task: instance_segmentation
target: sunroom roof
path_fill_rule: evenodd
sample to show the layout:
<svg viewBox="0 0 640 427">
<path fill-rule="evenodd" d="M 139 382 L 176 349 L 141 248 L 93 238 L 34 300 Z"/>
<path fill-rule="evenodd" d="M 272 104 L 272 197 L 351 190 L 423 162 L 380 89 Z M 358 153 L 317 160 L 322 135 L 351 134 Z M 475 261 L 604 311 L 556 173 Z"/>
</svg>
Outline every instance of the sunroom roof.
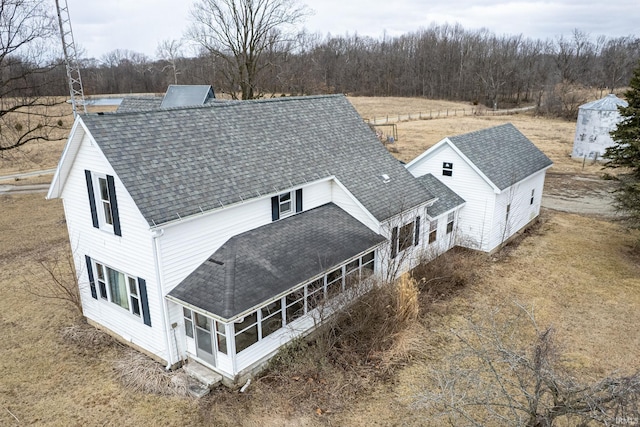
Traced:
<svg viewBox="0 0 640 427">
<path fill-rule="evenodd" d="M 230 319 L 245 312 L 350 259 L 379 245 L 386 239 L 372 231 L 333 203 L 329 204 L 280 220 L 232 237 L 174 289 L 168 295 L 174 299 L 203 310 L 224 319 Z"/>
</svg>

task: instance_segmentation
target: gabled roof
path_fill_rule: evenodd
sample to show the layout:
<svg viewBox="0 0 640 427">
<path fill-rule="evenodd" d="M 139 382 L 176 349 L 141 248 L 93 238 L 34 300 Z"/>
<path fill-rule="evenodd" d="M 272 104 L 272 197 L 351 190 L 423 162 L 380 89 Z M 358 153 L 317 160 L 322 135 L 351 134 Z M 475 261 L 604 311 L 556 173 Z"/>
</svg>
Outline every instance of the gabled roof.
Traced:
<svg viewBox="0 0 640 427">
<path fill-rule="evenodd" d="M 464 204 L 465 200 L 430 173 L 416 178 L 423 185 L 430 190 L 432 194 L 438 198 L 436 202 L 427 208 L 427 212 L 430 217 L 433 218 L 437 217 L 455 208 Z"/>
<path fill-rule="evenodd" d="M 497 188 L 503 190 L 535 173 L 552 165 L 552 161 L 512 124 L 508 123 L 503 125 L 448 138 Z"/>
<path fill-rule="evenodd" d="M 608 94 L 608 95 L 598 100 L 587 103 L 580 106 L 579 109 L 589 110 L 610 111 L 617 111 L 619 106 L 628 107 L 628 102 L 624 100 L 619 98 L 614 94 Z"/>
<path fill-rule="evenodd" d="M 497 191 L 501 191 L 541 170 L 546 169 L 554 163 L 511 123 L 502 125 L 443 139 L 407 164 L 407 168 L 410 169 L 424 158 L 448 144 L 485 180 Z"/>
<path fill-rule="evenodd" d="M 280 192 L 328 176 L 335 176 L 377 220 L 381 221 L 434 198 L 432 194 L 415 180 L 405 168 L 389 154 L 345 97 L 341 95 L 315 97 L 279 98 L 269 100 L 213 103 L 200 107 L 158 110 L 154 111 L 80 116 L 83 122 L 150 225 L 156 225 L 250 199 Z M 388 182 L 384 182 L 383 174 L 388 175 Z"/>
<path fill-rule="evenodd" d="M 232 237 L 227 242 L 168 294 L 171 298 L 199 308 L 224 319 L 229 319 L 290 290 L 296 286 L 333 268 L 364 252 L 368 251 L 385 241 L 383 237 L 375 233 L 334 204 L 329 204 L 280 220 Z"/>
</svg>

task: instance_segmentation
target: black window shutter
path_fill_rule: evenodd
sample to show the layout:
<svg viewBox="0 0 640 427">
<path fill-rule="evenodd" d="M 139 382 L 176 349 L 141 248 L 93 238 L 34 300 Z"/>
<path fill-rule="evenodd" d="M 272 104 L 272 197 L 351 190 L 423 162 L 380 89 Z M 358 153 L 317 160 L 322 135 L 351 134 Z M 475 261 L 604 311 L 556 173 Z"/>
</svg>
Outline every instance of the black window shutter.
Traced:
<svg viewBox="0 0 640 427">
<path fill-rule="evenodd" d="M 119 236 L 122 236 L 121 232 L 121 228 L 119 218 L 118 207 L 115 189 L 115 185 L 113 176 L 107 175 L 107 183 L 109 195 L 109 199 L 112 213 L 114 233 Z"/>
<path fill-rule="evenodd" d="M 302 212 L 303 208 L 302 189 L 297 189 L 295 194 L 296 200 L 296 213 L 298 212 Z"/>
<path fill-rule="evenodd" d="M 143 278 L 138 278 L 138 283 L 139 287 L 142 312 L 144 324 L 151 327 L 151 322 L 149 308 L 147 293 L 146 282 Z"/>
<path fill-rule="evenodd" d="M 275 196 L 271 198 L 272 210 L 272 221 L 275 221 L 279 219 L 279 196 Z"/>
<path fill-rule="evenodd" d="M 95 195 L 93 186 L 91 173 L 89 170 L 85 170 L 85 175 L 88 193 L 90 207 L 93 225 L 94 228 L 99 228 L 98 216 L 96 206 Z"/>
<path fill-rule="evenodd" d="M 391 258 L 393 259 L 397 256 L 398 236 L 398 227 L 394 227 L 392 230 L 391 247 Z"/>
<path fill-rule="evenodd" d="M 85 259 L 86 263 L 88 276 L 90 285 L 91 295 L 94 299 L 97 299 L 97 294 L 95 282 L 93 272 L 91 259 L 89 256 L 85 255 Z"/>
<path fill-rule="evenodd" d="M 419 243 L 420 239 L 420 216 L 417 216 L 415 222 L 415 235 L 414 244 L 416 247 Z"/>
</svg>

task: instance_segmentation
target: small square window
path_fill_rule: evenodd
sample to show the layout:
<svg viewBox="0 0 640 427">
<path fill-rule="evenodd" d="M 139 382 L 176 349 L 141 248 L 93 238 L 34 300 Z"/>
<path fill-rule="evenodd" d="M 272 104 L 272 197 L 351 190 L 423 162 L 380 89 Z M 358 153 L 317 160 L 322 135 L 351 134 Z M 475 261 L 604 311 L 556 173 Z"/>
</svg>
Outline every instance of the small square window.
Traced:
<svg viewBox="0 0 640 427">
<path fill-rule="evenodd" d="M 453 164 L 449 162 L 443 162 L 443 170 L 442 175 L 445 176 L 452 176 L 452 174 Z"/>
</svg>

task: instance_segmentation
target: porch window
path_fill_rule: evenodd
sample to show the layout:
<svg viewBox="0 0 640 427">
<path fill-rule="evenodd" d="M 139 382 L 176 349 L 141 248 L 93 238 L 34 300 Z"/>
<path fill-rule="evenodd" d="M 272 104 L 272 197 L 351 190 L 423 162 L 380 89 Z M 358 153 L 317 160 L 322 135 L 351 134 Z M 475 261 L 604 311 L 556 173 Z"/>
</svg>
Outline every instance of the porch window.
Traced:
<svg viewBox="0 0 640 427">
<path fill-rule="evenodd" d="M 285 297 L 286 311 L 286 324 L 290 323 L 294 320 L 304 315 L 304 307 L 305 303 L 304 288 L 293 291 Z"/>
<path fill-rule="evenodd" d="M 263 338 L 278 330 L 283 326 L 282 311 L 282 305 L 280 300 L 277 300 L 266 306 L 261 309 L 261 337 Z"/>
<path fill-rule="evenodd" d="M 309 312 L 316 308 L 321 304 L 324 299 L 324 278 L 320 278 L 308 284 L 307 285 L 307 312 Z"/>
<path fill-rule="evenodd" d="M 257 312 L 254 312 L 241 319 L 241 321 L 234 324 L 236 351 L 238 353 L 247 348 L 258 341 L 258 335 Z"/>
<path fill-rule="evenodd" d="M 187 336 L 191 338 L 194 338 L 193 327 L 192 311 L 191 310 L 184 307 L 183 308 L 183 311 L 184 323 L 186 337 Z"/>
<path fill-rule="evenodd" d="M 225 326 L 224 324 L 218 321 L 215 321 L 216 336 L 218 351 L 224 354 L 227 354 L 227 344 Z"/>
</svg>

